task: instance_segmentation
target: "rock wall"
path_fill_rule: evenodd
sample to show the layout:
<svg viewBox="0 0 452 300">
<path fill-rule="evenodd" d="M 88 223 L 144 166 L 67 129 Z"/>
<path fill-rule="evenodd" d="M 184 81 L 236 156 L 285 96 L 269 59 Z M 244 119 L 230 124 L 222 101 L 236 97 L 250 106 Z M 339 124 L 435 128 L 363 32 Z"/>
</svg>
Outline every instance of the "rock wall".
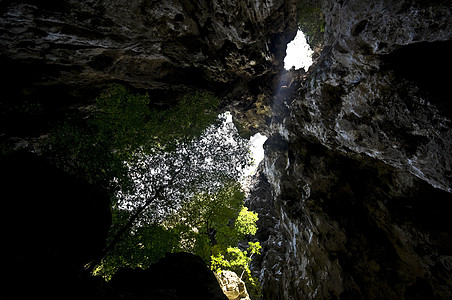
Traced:
<svg viewBox="0 0 452 300">
<path fill-rule="evenodd" d="M 4 96 L 1 102 L 2 113 L 0 125 L 7 128 L 7 134 L 25 135 L 31 132 L 36 135 L 45 131 L 51 121 L 62 117 L 67 110 L 90 104 L 103 88 L 115 81 L 144 92 L 148 92 L 154 105 L 171 105 L 178 94 L 200 90 L 207 90 L 223 96 L 225 104 L 234 100 L 241 100 L 242 93 L 258 85 L 267 86 L 281 67 L 286 44 L 295 34 L 296 0 L 254 1 L 250 0 L 218 1 L 191 1 L 181 0 L 159 1 L 132 0 L 127 2 L 107 0 L 98 1 L 84 0 L 41 1 L 33 0 L 10 0 L 0 2 L 0 62 Z M 255 100 L 252 96 L 244 106 L 252 107 Z"/>
<path fill-rule="evenodd" d="M 451 175 L 452 143 L 450 95 L 446 89 L 451 78 L 447 71 L 452 63 L 449 53 L 452 45 L 451 1 L 324 1 L 326 23 L 324 48 L 316 65 L 310 69 L 307 78 L 275 92 L 272 122 L 268 125 L 272 133 L 265 146 L 266 153 L 261 180 L 250 200 L 251 207 L 264 207 L 262 224 L 273 224 L 275 229 L 261 231 L 260 238 L 266 250 L 255 268 L 264 283 L 265 299 L 447 299 L 451 297 L 452 230 L 449 213 L 452 206 L 452 179 Z"/>
</svg>

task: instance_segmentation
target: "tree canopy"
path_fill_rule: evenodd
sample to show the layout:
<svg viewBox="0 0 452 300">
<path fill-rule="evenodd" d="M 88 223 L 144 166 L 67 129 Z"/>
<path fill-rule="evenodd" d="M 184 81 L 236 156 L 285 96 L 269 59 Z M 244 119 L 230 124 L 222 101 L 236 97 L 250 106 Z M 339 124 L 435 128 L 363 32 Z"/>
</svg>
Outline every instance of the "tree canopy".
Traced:
<svg viewBox="0 0 452 300">
<path fill-rule="evenodd" d="M 69 115 L 66 121 L 54 128 L 47 142 L 47 155 L 53 158 L 58 166 L 95 184 L 105 187 L 113 192 L 127 189 L 131 183 L 131 178 L 129 174 L 129 166 L 142 154 L 164 151 L 168 152 L 175 148 L 179 145 L 201 135 L 207 127 L 217 122 L 219 100 L 211 94 L 206 93 L 188 94 L 181 97 L 178 104 L 167 110 L 151 109 L 149 96 L 145 94 L 133 94 L 123 86 L 114 84 L 98 97 L 95 104 L 85 109 L 87 117 L 81 118 L 79 113 L 74 116 Z"/>
<path fill-rule="evenodd" d="M 232 122 L 226 122 L 224 115 L 218 116 L 217 107 L 220 101 L 210 94 L 202 93 L 186 95 L 180 98 L 177 105 L 165 110 L 151 109 L 149 95 L 132 94 L 124 86 L 114 85 L 97 99 L 86 118 L 69 120 L 54 130 L 48 143 L 49 152 L 53 154 L 58 164 L 69 172 L 79 175 L 96 184 L 101 184 L 110 190 L 112 197 L 113 224 L 104 251 L 93 261 L 86 268 L 108 278 L 120 267 L 148 267 L 167 252 L 188 251 L 200 256 L 212 267 L 212 257 L 225 254 L 247 235 L 256 233 L 257 215 L 243 206 L 244 194 L 238 181 L 245 167 L 251 163 L 249 141 L 241 138 Z M 246 256 L 246 250 L 237 250 Z M 241 273 L 246 271 L 245 265 Z"/>
<path fill-rule="evenodd" d="M 247 250 L 237 247 L 240 241 L 248 235 L 254 235 L 257 230 L 256 224 L 258 217 L 256 213 L 249 211 L 244 205 L 244 193 L 239 183 L 235 181 L 229 181 L 213 192 L 195 193 L 191 199 L 183 203 L 180 208 L 173 213 L 168 215 L 159 223 L 150 223 L 142 222 L 132 230 L 128 232 L 126 237 L 121 240 L 115 248 L 105 256 L 95 273 L 109 278 L 120 267 L 141 267 L 146 268 L 163 256 L 165 252 L 176 252 L 183 251 L 193 253 L 203 258 L 213 271 L 232 270 L 244 279 L 251 295 L 258 296 L 260 292 L 260 286 L 257 278 L 253 277 L 249 268 L 249 264 L 253 255 L 259 254 L 261 248 L 258 242 L 249 244 Z"/>
</svg>

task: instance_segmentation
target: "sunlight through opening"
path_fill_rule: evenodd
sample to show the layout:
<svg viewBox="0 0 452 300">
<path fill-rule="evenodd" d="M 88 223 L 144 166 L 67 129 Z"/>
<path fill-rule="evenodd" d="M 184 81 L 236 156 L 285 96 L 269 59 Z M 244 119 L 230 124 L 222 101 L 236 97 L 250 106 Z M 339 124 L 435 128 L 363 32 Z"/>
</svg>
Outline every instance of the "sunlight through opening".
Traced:
<svg viewBox="0 0 452 300">
<path fill-rule="evenodd" d="M 250 148 L 251 156 L 253 160 L 253 164 L 245 168 L 242 180 L 241 181 L 242 186 L 247 194 L 249 193 L 252 186 L 252 180 L 257 172 L 258 167 L 260 163 L 264 158 L 264 150 L 263 146 L 268 137 L 259 133 L 258 133 L 250 137 Z"/>
<path fill-rule="evenodd" d="M 284 60 L 284 67 L 287 71 L 293 67 L 296 69 L 304 68 L 307 71 L 312 64 L 313 63 L 312 58 L 313 51 L 307 43 L 306 38 L 302 31 L 299 30 L 295 38 L 287 45 L 286 56 Z"/>
<path fill-rule="evenodd" d="M 249 175 L 253 175 L 256 171 L 259 164 L 263 159 L 264 157 L 264 150 L 263 145 L 267 139 L 267 137 L 266 136 L 259 133 L 257 133 L 250 138 L 250 148 L 252 157 L 254 162 L 252 167 L 246 172 L 249 172 Z"/>
<path fill-rule="evenodd" d="M 256 133 L 256 134 L 250 137 L 250 148 L 251 156 L 253 160 L 253 164 L 245 168 L 241 182 L 242 186 L 244 187 L 245 191 L 249 190 L 252 177 L 256 174 L 258 166 L 264 157 L 264 150 L 263 146 L 268 137 L 260 133 Z M 223 114 L 226 123 L 231 123 L 233 122 L 232 118 L 232 114 L 230 112 L 226 112 Z"/>
</svg>

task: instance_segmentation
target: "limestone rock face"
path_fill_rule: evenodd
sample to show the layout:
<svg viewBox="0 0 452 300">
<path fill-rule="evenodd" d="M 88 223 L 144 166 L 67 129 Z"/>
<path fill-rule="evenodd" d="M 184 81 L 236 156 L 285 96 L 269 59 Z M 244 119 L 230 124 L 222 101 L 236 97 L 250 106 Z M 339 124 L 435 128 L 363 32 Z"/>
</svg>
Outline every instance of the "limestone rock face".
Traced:
<svg viewBox="0 0 452 300">
<path fill-rule="evenodd" d="M 265 145 L 266 153 L 261 181 L 250 198 L 250 206 L 264 208 L 262 224 L 274 224 L 274 229 L 259 232 L 259 238 L 266 251 L 254 269 L 264 283 L 265 299 L 449 299 L 452 295 L 451 273 L 452 231 L 449 212 L 452 206 L 451 160 L 452 156 L 452 131 L 449 86 L 452 61 L 449 55 L 452 43 L 451 1 L 327 1 L 323 3 L 326 21 L 325 44 L 317 65 L 311 69 L 306 79 L 278 91 L 273 100 L 273 116 L 268 128 L 272 133 Z"/>
<path fill-rule="evenodd" d="M 229 300 L 250 300 L 249 296 L 246 289 L 245 283 L 238 276 L 235 272 L 229 271 L 223 271 L 220 273 L 215 275 L 218 281 L 223 292 Z"/>
<path fill-rule="evenodd" d="M 327 33 L 324 54 L 314 73 L 307 82 L 303 101 L 299 101 L 294 106 L 294 126 L 299 125 L 298 131 L 306 136 L 314 136 L 327 146 L 337 148 L 378 159 L 398 169 L 404 169 L 435 187 L 452 192 L 451 163 L 450 98 L 446 87 L 450 77 L 445 72 L 452 64 L 449 54 L 452 47 L 452 25 L 450 21 L 450 1 L 429 3 L 380 1 L 370 5 L 353 1 L 343 5 L 331 1 L 324 5 L 329 8 L 326 13 Z"/>
<path fill-rule="evenodd" d="M 117 82 L 150 93 L 153 104 L 170 105 L 178 94 L 199 90 L 209 90 L 221 95 L 240 95 L 242 90 L 258 81 L 267 84 L 278 71 L 283 59 L 286 42 L 295 34 L 295 1 L 189 1 L 183 0 L 155 1 L 133 0 L 124 2 L 108 0 L 94 1 L 88 0 L 37 1 L 33 0 L 23 1 L 13 0 L 0 3 L 0 52 L 1 78 L 6 96 L 2 102 L 2 112 L 19 107 L 39 104 L 41 116 L 49 122 L 48 112 L 52 117 L 60 110 L 89 103 L 108 83 Z M 9 118 L 8 123 L 14 122 L 16 118 Z"/>
</svg>

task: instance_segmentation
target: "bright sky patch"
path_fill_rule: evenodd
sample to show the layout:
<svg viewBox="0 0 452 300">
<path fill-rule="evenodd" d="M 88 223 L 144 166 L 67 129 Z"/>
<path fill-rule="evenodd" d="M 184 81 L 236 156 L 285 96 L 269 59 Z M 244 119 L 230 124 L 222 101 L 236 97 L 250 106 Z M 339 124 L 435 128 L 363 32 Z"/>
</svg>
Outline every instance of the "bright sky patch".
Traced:
<svg viewBox="0 0 452 300">
<path fill-rule="evenodd" d="M 302 31 L 299 30 L 295 38 L 288 44 L 286 52 L 286 56 L 284 60 L 284 69 L 288 70 L 295 66 L 295 69 L 305 68 L 306 72 L 311 64 L 312 66 L 312 56 L 313 52 L 308 44 L 307 45 L 306 39 Z"/>
</svg>

